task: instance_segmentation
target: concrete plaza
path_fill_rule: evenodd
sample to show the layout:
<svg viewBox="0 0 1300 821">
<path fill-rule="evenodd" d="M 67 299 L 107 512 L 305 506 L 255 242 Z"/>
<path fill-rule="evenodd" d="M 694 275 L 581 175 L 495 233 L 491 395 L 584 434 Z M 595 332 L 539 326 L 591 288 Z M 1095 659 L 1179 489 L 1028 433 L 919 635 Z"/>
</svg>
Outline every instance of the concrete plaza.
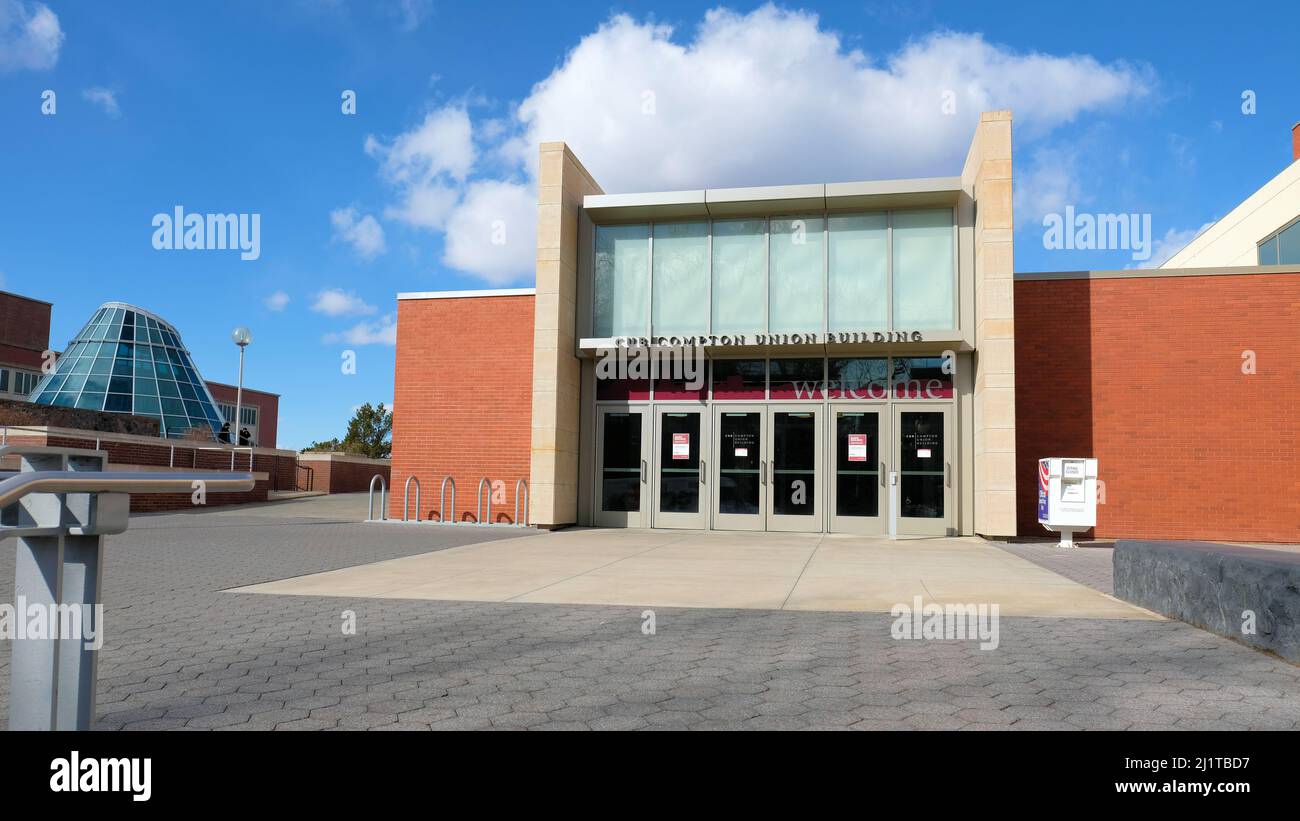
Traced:
<svg viewBox="0 0 1300 821">
<path fill-rule="evenodd" d="M 1109 550 L 1089 548 L 1063 554 L 1041 545 L 948 544 L 926 559 L 924 544 L 866 547 L 877 578 L 915 578 L 934 600 L 1005 601 L 998 649 L 980 651 L 978 641 L 892 639 L 891 617 L 860 596 L 831 609 L 803 609 L 793 594 L 773 608 L 777 593 L 723 607 L 674 607 L 669 593 L 694 602 L 689 585 L 675 591 L 665 583 L 648 605 L 630 587 L 610 596 L 621 603 L 582 604 L 603 551 L 632 549 L 598 531 L 531 535 L 511 529 L 360 524 L 365 497 L 324 497 L 229 509 L 134 517 L 129 533 L 109 539 L 105 574 L 106 642 L 101 654 L 97 728 L 106 729 L 482 729 L 938 728 L 983 729 L 1297 728 L 1300 717 L 1300 668 L 1184 624 L 1160 619 L 1107 598 Z M 514 586 L 501 587 L 493 600 L 453 599 L 437 588 L 460 554 L 476 556 L 462 584 L 508 564 L 510 550 L 530 572 L 559 574 L 575 568 L 558 566 L 589 549 L 574 573 L 544 587 L 556 601 L 525 602 Z M 821 562 L 851 564 L 831 538 L 813 537 L 771 570 L 797 590 Z M 998 584 L 1049 588 L 1061 595 L 1054 614 L 1016 615 Z M 696 537 L 681 534 L 619 560 L 647 562 L 646 577 L 693 559 L 671 555 Z M 973 592 L 936 590 L 948 564 L 974 562 L 987 568 Z M 271 593 L 274 586 L 350 577 L 360 588 Z M 0 602 L 14 601 L 12 542 L 0 548 Z M 0 721 L 7 708 L 9 646 L 0 643 Z M 383 566 L 402 568 L 391 590 L 372 588 Z M 543 547 L 556 537 L 557 565 L 547 570 Z M 643 610 L 655 609 L 654 634 L 643 633 Z M 709 557 L 697 571 L 716 580 L 720 569 Z M 347 610 L 355 614 L 355 635 L 343 632 Z M 428 585 L 422 596 L 392 594 Z M 1038 595 L 1023 599 L 1034 607 L 1045 607 Z"/>
</svg>

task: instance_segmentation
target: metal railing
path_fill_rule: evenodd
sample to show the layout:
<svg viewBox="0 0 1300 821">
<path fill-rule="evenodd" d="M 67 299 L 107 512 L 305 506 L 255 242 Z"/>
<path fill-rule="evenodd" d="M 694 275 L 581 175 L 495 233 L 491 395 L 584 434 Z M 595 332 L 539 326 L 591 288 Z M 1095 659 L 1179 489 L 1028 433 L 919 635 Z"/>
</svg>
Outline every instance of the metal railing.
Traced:
<svg viewBox="0 0 1300 821">
<path fill-rule="evenodd" d="M 515 508 L 514 523 L 519 526 L 528 527 L 528 484 L 522 477 L 516 482 L 515 495 Z M 520 491 L 521 485 L 523 490 L 523 519 L 520 518 Z"/>
<path fill-rule="evenodd" d="M 484 475 L 481 479 L 476 492 L 476 523 L 481 525 L 490 523 L 491 515 L 491 484 L 488 478 Z M 485 484 L 487 487 L 487 519 L 483 519 L 483 493 Z"/>
<path fill-rule="evenodd" d="M 420 484 L 416 476 L 412 473 L 407 479 L 405 484 L 402 522 L 408 521 L 409 503 L 410 487 L 412 482 L 415 481 L 416 493 L 416 510 L 415 521 L 420 522 Z"/>
<path fill-rule="evenodd" d="M 442 482 L 440 494 L 439 517 L 440 522 L 447 523 L 446 489 L 449 481 L 451 485 L 451 509 L 452 510 L 451 521 L 452 525 L 456 523 L 455 513 L 456 501 L 456 485 L 454 479 L 451 475 L 447 475 Z"/>
<path fill-rule="evenodd" d="M 460 522 L 456 520 L 456 501 L 457 491 L 455 479 L 450 475 L 445 476 L 440 486 L 438 518 L 426 520 L 421 519 L 421 484 L 417 476 L 412 474 L 405 480 L 401 523 L 412 523 L 437 525 L 452 524 L 509 527 L 529 527 L 529 487 L 526 479 L 520 478 L 515 485 L 515 504 L 513 521 L 498 523 L 492 522 L 492 480 L 486 476 L 481 478 L 476 491 L 476 513 L 474 521 Z M 387 483 L 382 474 L 375 474 L 370 483 L 367 522 L 387 522 Z M 412 482 L 415 486 L 415 519 L 410 518 L 410 493 Z M 375 483 L 379 483 L 379 500 L 381 509 L 379 518 L 375 518 Z M 449 485 L 451 490 L 449 507 L 447 492 Z"/>
<path fill-rule="evenodd" d="M 13 641 L 10 660 L 9 730 L 89 730 L 94 718 L 98 647 L 102 644 L 102 585 L 105 536 L 123 533 L 129 527 L 130 493 L 194 493 L 211 491 L 240 492 L 252 490 L 256 484 L 252 474 L 200 472 L 107 472 L 108 454 L 99 450 L 20 445 L 0 447 L 0 456 L 18 456 L 20 471 L 0 473 L 0 539 L 16 537 L 14 591 L 20 591 L 28 607 L 44 608 L 54 619 L 46 636 Z"/>
<path fill-rule="evenodd" d="M 387 519 L 387 508 L 386 504 L 387 498 L 387 484 L 382 474 L 375 474 L 370 482 L 369 493 L 367 521 L 386 521 Z M 380 485 L 380 496 L 381 518 L 378 520 L 374 520 L 374 500 L 375 484 L 377 480 Z"/>
</svg>

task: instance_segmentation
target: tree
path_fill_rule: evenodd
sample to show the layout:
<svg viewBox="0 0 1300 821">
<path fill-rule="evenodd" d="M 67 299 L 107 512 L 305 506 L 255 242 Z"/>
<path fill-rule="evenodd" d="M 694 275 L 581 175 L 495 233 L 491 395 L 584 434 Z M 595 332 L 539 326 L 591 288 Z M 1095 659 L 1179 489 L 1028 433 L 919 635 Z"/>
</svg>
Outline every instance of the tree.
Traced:
<svg viewBox="0 0 1300 821">
<path fill-rule="evenodd" d="M 342 446 L 344 451 L 373 458 L 390 458 L 392 449 L 391 436 L 393 421 L 392 412 L 382 403 L 375 407 L 368 402 L 360 407 L 350 421 Z"/>
<path fill-rule="evenodd" d="M 342 441 L 336 438 L 312 443 L 302 452 L 316 451 L 340 452 L 376 458 L 390 458 L 392 449 L 391 438 L 393 419 L 392 413 L 381 402 L 377 407 L 367 403 L 359 407 L 349 422 L 346 434 Z"/>
</svg>

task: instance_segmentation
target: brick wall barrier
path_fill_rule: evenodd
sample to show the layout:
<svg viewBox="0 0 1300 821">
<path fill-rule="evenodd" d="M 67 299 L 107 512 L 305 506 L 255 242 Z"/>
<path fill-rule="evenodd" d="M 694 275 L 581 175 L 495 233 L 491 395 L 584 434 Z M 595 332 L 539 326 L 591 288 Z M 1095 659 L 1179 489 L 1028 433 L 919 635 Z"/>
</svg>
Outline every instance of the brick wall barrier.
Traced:
<svg viewBox="0 0 1300 821">
<path fill-rule="evenodd" d="M 385 459 L 376 459 L 348 454 L 320 452 L 303 452 L 298 457 L 299 469 L 297 473 L 296 490 L 330 493 L 362 492 L 368 490 L 372 479 L 376 475 L 382 475 L 385 482 L 390 482 L 391 462 Z M 427 488 L 423 498 L 427 498 Z"/>
<path fill-rule="evenodd" d="M 1036 459 L 1051 456 L 1097 457 L 1106 500 L 1098 506 L 1096 537 L 1300 543 L 1300 347 L 1300 272 L 1258 274 L 1016 281 L 1016 409 L 1018 530 L 1021 535 L 1048 535 L 1036 522 Z"/>
<path fill-rule="evenodd" d="M 476 515 L 475 490 L 482 476 L 498 482 L 491 515 L 494 522 L 513 522 L 517 480 L 530 477 L 534 296 L 526 295 L 399 300 L 395 376 L 392 476 L 389 516 L 402 517 L 402 489 L 407 477 L 415 474 L 422 486 L 421 519 L 440 519 L 439 488 L 445 476 L 452 475 L 457 486 L 457 510 L 448 512 L 447 520 L 472 521 Z"/>
</svg>

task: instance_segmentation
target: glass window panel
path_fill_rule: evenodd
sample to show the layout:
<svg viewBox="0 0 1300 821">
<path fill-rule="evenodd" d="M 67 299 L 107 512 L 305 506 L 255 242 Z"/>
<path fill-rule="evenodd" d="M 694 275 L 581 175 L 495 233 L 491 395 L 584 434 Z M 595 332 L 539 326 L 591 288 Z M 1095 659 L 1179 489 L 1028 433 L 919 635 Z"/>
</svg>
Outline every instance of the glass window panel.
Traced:
<svg viewBox="0 0 1300 821">
<path fill-rule="evenodd" d="M 102 410 L 105 394 L 103 393 L 88 393 L 84 392 L 74 401 L 77 408 L 93 410 Z M 59 405 L 66 405 L 69 404 L 61 401 L 64 397 L 71 397 L 71 394 L 61 393 L 54 404 Z"/>
<path fill-rule="evenodd" d="M 884 400 L 889 398 L 889 375 L 888 358 L 831 358 L 828 363 L 828 388 L 831 399 L 843 399 Z"/>
<path fill-rule="evenodd" d="M 133 360 L 119 358 L 114 360 L 112 374 L 120 376 L 130 376 L 133 369 Z"/>
<path fill-rule="evenodd" d="M 162 344 L 162 336 L 156 328 L 151 326 L 149 329 L 149 338 L 152 343 L 157 344 Z"/>
<path fill-rule="evenodd" d="M 953 397 L 953 374 L 944 373 L 944 357 L 897 357 L 892 360 L 892 381 L 895 398 L 904 399 L 946 399 Z"/>
<path fill-rule="evenodd" d="M 1260 244 L 1260 265 L 1278 265 L 1278 240 L 1277 236 L 1271 236 Z"/>
<path fill-rule="evenodd" d="M 1300 264 L 1300 223 L 1296 223 L 1281 232 L 1278 237 L 1278 252 L 1279 264 Z"/>
<path fill-rule="evenodd" d="M 107 390 L 109 378 L 107 375 L 92 375 L 86 379 L 84 390 L 91 392 L 104 392 Z"/>
<path fill-rule="evenodd" d="M 164 416 L 164 427 L 167 435 L 171 437 L 178 437 L 184 434 L 190 427 L 187 417 L 182 416 Z"/>
<path fill-rule="evenodd" d="M 132 380 L 128 377 L 113 376 L 110 380 L 109 387 L 109 391 L 115 393 L 130 393 L 132 390 Z"/>
<path fill-rule="evenodd" d="M 712 364 L 712 386 L 714 399 L 764 399 L 766 395 L 766 376 L 764 359 L 755 360 L 714 360 Z"/>
<path fill-rule="evenodd" d="M 945 329 L 955 327 L 954 305 L 955 283 L 952 211 L 947 209 L 893 213 L 893 327 L 897 329 Z"/>
<path fill-rule="evenodd" d="M 828 248 L 829 270 L 829 331 L 849 331 L 886 328 L 888 323 L 888 218 L 886 214 L 872 214 L 835 216 L 829 218 L 829 244 Z"/>
<path fill-rule="evenodd" d="M 156 416 L 160 414 L 160 400 L 155 396 L 150 396 L 135 394 L 135 413 Z"/>
<path fill-rule="evenodd" d="M 106 357 L 97 357 L 92 361 L 91 368 L 91 373 L 105 375 L 111 372 L 113 364 L 113 359 Z"/>
<path fill-rule="evenodd" d="M 9 390 L 9 371 L 6 369 L 0 369 L 0 392 L 7 391 Z"/>
<path fill-rule="evenodd" d="M 823 376 L 824 360 L 820 358 L 809 359 L 773 359 L 769 361 L 770 399 L 824 399 L 823 386 Z"/>
<path fill-rule="evenodd" d="M 135 355 L 138 360 L 142 360 L 152 362 L 153 358 L 151 345 L 135 345 Z"/>
<path fill-rule="evenodd" d="M 649 277 L 649 225 L 631 225 L 627 226 L 598 226 L 596 232 L 596 250 L 594 264 L 595 335 L 599 337 L 643 335 L 647 333 Z"/>
<path fill-rule="evenodd" d="M 161 402 L 164 413 L 170 415 L 174 415 L 182 417 L 185 415 L 184 404 L 182 400 L 169 398 L 162 398 Z"/>
<path fill-rule="evenodd" d="M 151 378 L 137 377 L 135 380 L 135 385 L 134 389 L 137 394 L 152 395 L 157 396 L 157 384 L 155 380 Z"/>
<path fill-rule="evenodd" d="M 157 382 L 160 396 L 167 397 L 179 397 L 180 395 L 175 382 L 170 380 L 160 379 Z"/>
<path fill-rule="evenodd" d="M 771 220 L 769 294 L 769 330 L 773 332 L 818 332 L 824 328 L 824 274 L 823 221 L 821 217 L 808 216 L 796 218 Z"/>
<path fill-rule="evenodd" d="M 154 367 L 152 363 L 147 361 L 135 360 L 134 367 L 134 372 L 137 377 L 145 376 L 152 377 L 155 375 Z"/>
<path fill-rule="evenodd" d="M 198 396 L 193 386 L 187 382 L 181 381 L 177 383 L 181 396 L 187 399 L 197 399 Z"/>
<path fill-rule="evenodd" d="M 122 340 L 130 341 L 134 339 L 134 327 L 129 325 L 124 324 L 121 328 L 119 338 Z"/>
<path fill-rule="evenodd" d="M 653 334 L 702 334 L 707 332 L 709 319 L 708 222 L 694 223 L 663 223 L 654 225 L 653 260 Z"/>
<path fill-rule="evenodd" d="M 82 357 L 72 364 L 71 373 L 86 373 L 90 372 L 94 360 L 90 357 Z"/>
<path fill-rule="evenodd" d="M 173 379 L 174 375 L 170 365 L 163 361 L 155 361 L 155 368 L 156 374 L 159 379 Z"/>
<path fill-rule="evenodd" d="M 642 422 L 641 414 L 636 412 L 612 412 L 605 415 L 602 449 L 601 509 L 605 511 L 634 512 L 640 509 L 641 442 Z"/>
<path fill-rule="evenodd" d="M 67 377 L 66 382 L 61 386 L 65 390 L 77 392 L 82 389 L 86 381 L 86 375 L 75 374 Z"/>
<path fill-rule="evenodd" d="M 104 411 L 130 413 L 132 409 L 132 401 L 130 395 L 111 393 L 107 395 Z"/>
<path fill-rule="evenodd" d="M 189 416 L 193 419 L 203 419 L 204 415 L 202 407 L 199 402 L 192 400 L 184 400 L 183 404 L 184 404 L 188 417 Z"/>
<path fill-rule="evenodd" d="M 129 310 L 125 312 L 124 323 L 126 325 L 135 325 L 136 319 L 136 315 L 134 311 Z"/>
<path fill-rule="evenodd" d="M 67 375 L 55 375 L 49 382 L 47 386 L 51 391 L 56 391 L 62 388 L 67 379 Z M 24 379 L 20 379 L 25 375 L 16 372 L 15 376 L 20 377 L 17 381 L 16 387 L 18 387 Z"/>
<path fill-rule="evenodd" d="M 712 257 L 712 333 L 763 333 L 766 324 L 765 284 L 765 222 L 761 220 L 730 220 L 713 222 Z"/>
</svg>

